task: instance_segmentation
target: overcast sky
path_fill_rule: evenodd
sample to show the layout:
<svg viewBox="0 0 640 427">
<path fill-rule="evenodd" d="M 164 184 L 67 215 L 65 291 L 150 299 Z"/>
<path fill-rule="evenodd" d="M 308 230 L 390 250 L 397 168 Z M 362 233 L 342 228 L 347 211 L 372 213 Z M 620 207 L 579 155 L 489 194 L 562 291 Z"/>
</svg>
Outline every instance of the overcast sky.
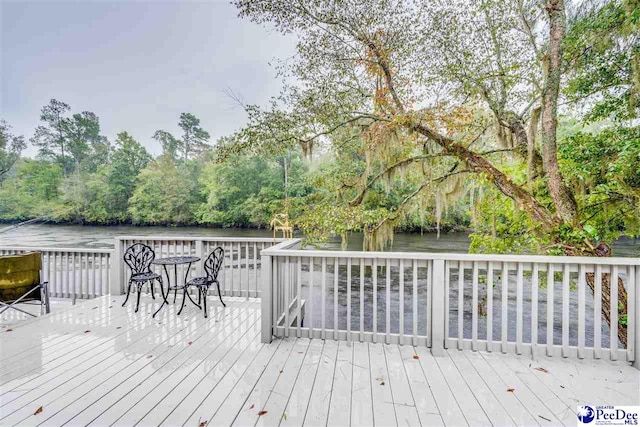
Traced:
<svg viewBox="0 0 640 427">
<path fill-rule="evenodd" d="M 269 97 L 277 94 L 281 86 L 270 63 L 276 58 L 286 58 L 294 53 L 295 40 L 238 18 L 236 9 L 226 1 L 118 1 L 114 0 L 58 1 L 0 0 L 0 117 L 13 126 L 13 132 L 30 138 L 39 122 L 40 110 L 52 97 L 70 104 L 73 112 L 92 111 L 99 115 L 103 134 L 113 141 L 119 131 L 126 130 L 156 155 L 161 148 L 150 138 L 156 129 L 164 129 L 179 135 L 177 123 L 180 112 L 191 112 L 201 119 L 204 128 L 210 132 L 213 139 L 230 133 L 242 126 L 246 119 L 244 112 L 225 92 L 229 90 L 240 94 L 247 103 L 265 104 Z M 32 156 L 37 152 L 30 147 L 25 154 Z"/>
</svg>

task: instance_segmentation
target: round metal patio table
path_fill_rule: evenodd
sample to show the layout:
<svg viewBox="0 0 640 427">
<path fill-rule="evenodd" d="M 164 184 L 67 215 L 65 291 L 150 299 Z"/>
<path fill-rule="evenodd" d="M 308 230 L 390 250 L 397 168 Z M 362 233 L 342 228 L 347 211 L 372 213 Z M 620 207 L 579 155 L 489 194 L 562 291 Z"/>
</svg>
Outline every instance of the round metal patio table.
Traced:
<svg viewBox="0 0 640 427">
<path fill-rule="evenodd" d="M 169 305 L 168 297 L 171 290 L 174 290 L 174 304 L 176 299 L 178 289 L 184 290 L 189 272 L 192 264 L 201 260 L 201 257 L 191 256 L 176 256 L 174 257 L 158 258 L 151 262 L 153 265 L 162 265 L 167 279 L 167 288 L 166 293 L 161 285 L 161 290 L 163 301 L 159 308 L 153 315 L 153 318 L 160 311 L 165 304 Z M 184 277 L 183 285 L 178 284 L 178 265 L 188 265 Z M 171 287 L 171 280 L 167 266 L 174 266 L 174 285 Z M 190 299 L 193 304 L 200 308 L 200 305 L 192 299 L 187 291 L 183 294 Z M 185 298 L 184 295 L 181 307 L 177 314 L 180 314 L 185 303 Z"/>
</svg>

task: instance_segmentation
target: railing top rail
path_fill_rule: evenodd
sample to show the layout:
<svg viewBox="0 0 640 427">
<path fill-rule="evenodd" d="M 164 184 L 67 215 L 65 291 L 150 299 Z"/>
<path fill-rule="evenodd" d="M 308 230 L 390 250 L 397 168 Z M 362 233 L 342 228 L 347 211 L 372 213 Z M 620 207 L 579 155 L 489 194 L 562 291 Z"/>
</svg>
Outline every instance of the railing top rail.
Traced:
<svg viewBox="0 0 640 427">
<path fill-rule="evenodd" d="M 507 262 L 543 263 L 560 264 L 568 263 L 577 264 L 624 265 L 640 265 L 640 258 L 604 257 L 582 257 L 523 255 L 477 254 L 443 253 L 411 252 L 376 252 L 354 251 L 335 251 L 287 249 L 279 245 L 262 250 L 262 255 L 275 256 L 282 256 L 332 258 L 397 259 L 440 260 L 454 261 Z"/>
<path fill-rule="evenodd" d="M 137 235 L 135 236 L 116 236 L 115 239 L 120 241 L 125 240 L 147 240 L 170 241 L 187 241 L 191 240 L 195 241 L 224 242 L 269 243 L 279 243 L 287 240 L 282 238 L 260 237 L 227 237 L 205 236 L 153 236 Z"/>
<path fill-rule="evenodd" d="M 113 249 L 102 249 L 80 248 L 51 247 L 10 246 L 6 245 L 7 246 L 0 246 L 0 251 L 5 250 L 29 251 L 50 252 L 63 252 L 80 253 L 103 254 L 109 254 L 113 253 Z"/>
</svg>

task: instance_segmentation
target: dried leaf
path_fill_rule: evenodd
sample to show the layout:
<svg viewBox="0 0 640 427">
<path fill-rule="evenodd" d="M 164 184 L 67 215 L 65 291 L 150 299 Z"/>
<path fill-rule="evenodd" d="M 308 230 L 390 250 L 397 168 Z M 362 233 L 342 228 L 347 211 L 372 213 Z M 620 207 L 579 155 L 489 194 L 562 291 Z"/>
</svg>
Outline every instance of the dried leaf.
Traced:
<svg viewBox="0 0 640 427">
<path fill-rule="evenodd" d="M 203 421 L 199 423 L 199 427 L 205 427 L 207 425 L 207 421 Z"/>
<path fill-rule="evenodd" d="M 383 381 L 379 383 L 381 384 L 379 385 L 384 386 L 385 384 L 385 382 Z"/>
<path fill-rule="evenodd" d="M 264 410 L 260 411 L 258 413 L 259 417 L 260 416 L 264 415 L 268 413 L 268 411 Z"/>
<path fill-rule="evenodd" d="M 90 330 L 85 330 L 84 332 L 85 334 L 90 332 Z"/>
<path fill-rule="evenodd" d="M 287 420 L 287 416 L 286 413 L 283 413 L 281 417 L 282 420 Z"/>
<path fill-rule="evenodd" d="M 538 367 L 534 368 L 535 370 L 546 373 L 548 373 L 550 372 L 546 369 L 542 367 Z"/>
<path fill-rule="evenodd" d="M 415 360 L 419 359 L 419 356 L 416 354 L 414 354 L 413 357 L 413 359 L 417 359 Z"/>
<path fill-rule="evenodd" d="M 152 355 L 148 355 L 147 358 L 148 359 L 152 358 L 154 356 Z"/>
<path fill-rule="evenodd" d="M 255 405 L 253 404 L 251 404 L 249 408 L 249 409 L 253 409 Z"/>
<path fill-rule="evenodd" d="M 191 345 L 192 343 L 192 341 L 190 341 L 186 344 Z"/>
<path fill-rule="evenodd" d="M 14 330 L 10 328 L 6 330 L 6 332 L 10 332 Z"/>
<path fill-rule="evenodd" d="M 507 392 L 513 392 L 511 393 L 515 392 L 515 388 L 509 388 L 508 387 Z"/>
<path fill-rule="evenodd" d="M 116 328 L 116 329 L 120 329 L 123 327 L 119 326 L 117 327 Z"/>
<path fill-rule="evenodd" d="M 43 412 L 43 407 L 41 406 L 38 408 L 37 408 L 33 415 L 37 415 Z"/>
</svg>

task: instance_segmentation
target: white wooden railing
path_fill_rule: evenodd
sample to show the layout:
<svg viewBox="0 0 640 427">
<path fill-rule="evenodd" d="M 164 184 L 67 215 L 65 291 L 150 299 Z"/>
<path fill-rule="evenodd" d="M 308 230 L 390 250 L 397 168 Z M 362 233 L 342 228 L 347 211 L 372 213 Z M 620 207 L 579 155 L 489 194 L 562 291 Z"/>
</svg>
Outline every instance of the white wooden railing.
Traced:
<svg viewBox="0 0 640 427">
<path fill-rule="evenodd" d="M 179 280 L 183 281 L 185 277 L 189 278 L 199 275 L 204 275 L 203 262 L 210 252 L 220 245 L 224 250 L 224 261 L 218 277 L 221 285 L 221 290 L 224 296 L 257 297 L 261 296 L 260 276 L 261 264 L 261 251 L 284 240 L 269 238 L 184 237 L 164 236 L 124 236 L 115 238 L 114 249 L 114 257 L 119 261 L 113 264 L 113 279 L 111 283 L 111 294 L 118 295 L 124 293 L 130 272 L 123 261 L 123 255 L 126 248 L 135 243 L 143 243 L 149 245 L 156 254 L 156 258 L 174 256 L 196 256 L 201 258 L 200 262 L 194 263 L 187 273 L 187 266 L 183 265 L 177 267 Z M 166 282 L 165 272 L 158 266 L 154 266 L 155 271 L 161 275 Z M 169 272 L 170 280 L 174 280 L 174 272 L 172 267 Z M 209 292 L 216 292 L 214 288 Z"/>
<path fill-rule="evenodd" d="M 108 294 L 110 289 L 112 250 L 102 249 L 51 248 L 16 247 L 0 247 L 0 255 L 6 255 L 37 251 L 42 253 L 42 275 L 41 280 L 49 282 L 50 297 L 71 298 L 74 304 L 77 299 L 89 299 Z"/>
<path fill-rule="evenodd" d="M 292 336 L 344 340 L 381 342 L 429 346 L 437 356 L 446 349 L 482 350 L 509 353 L 634 361 L 638 365 L 636 354 L 640 349 L 640 291 L 640 259 L 414 253 L 314 251 L 298 249 L 299 240 L 290 240 L 263 251 L 262 340 L 267 343 L 273 337 Z M 618 287 L 611 286 L 610 326 L 601 315 L 602 282 L 621 279 L 628 294 L 626 346 L 618 341 L 617 326 L 622 316 L 618 306 Z M 587 283 L 592 277 L 595 289 L 593 293 Z"/>
</svg>

